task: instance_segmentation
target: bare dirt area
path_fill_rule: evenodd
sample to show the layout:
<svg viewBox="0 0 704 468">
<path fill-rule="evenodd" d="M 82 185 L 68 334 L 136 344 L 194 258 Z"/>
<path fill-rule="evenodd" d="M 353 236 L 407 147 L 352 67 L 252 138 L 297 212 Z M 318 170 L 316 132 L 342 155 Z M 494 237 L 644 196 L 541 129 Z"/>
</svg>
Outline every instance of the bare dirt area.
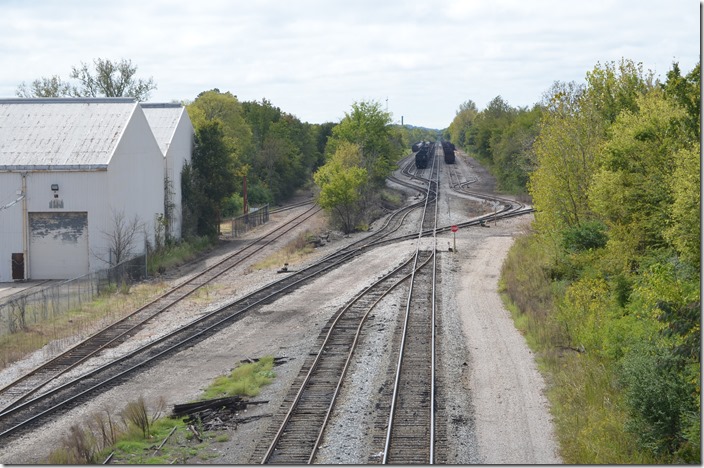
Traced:
<svg viewBox="0 0 704 468">
<path fill-rule="evenodd" d="M 441 253 L 441 343 L 443 382 L 443 416 L 448 420 L 447 449 L 442 462 L 455 464 L 486 463 L 546 464 L 560 463 L 542 380 L 531 354 L 503 306 L 496 290 L 500 268 L 513 239 L 529 226 L 532 216 L 524 216 L 484 226 L 461 229 L 454 237 L 450 232 L 438 237 L 437 248 Z M 159 362 L 80 406 L 57 416 L 41 428 L 0 447 L 1 464 L 32 464 L 44 462 L 52 449 L 57 447 L 71 425 L 84 423 L 90 415 L 110 407 L 116 413 L 128 402 L 142 397 L 149 403 L 162 398 L 170 405 L 193 401 L 212 380 L 236 367 L 240 361 L 268 355 L 287 358 L 275 368 L 276 378 L 255 398 L 269 403 L 249 407 L 245 415 L 262 417 L 228 430 L 228 440 L 211 444 L 193 456 L 173 462 L 193 464 L 256 464 L 252 456 L 271 419 L 268 415 L 276 412 L 328 319 L 343 305 L 373 281 L 412 255 L 417 241 L 433 249 L 430 238 L 384 246 L 359 257 L 310 284 L 287 295 L 285 299 L 263 307 L 199 343 Z M 366 325 L 368 330 L 358 350 L 316 461 L 321 464 L 345 463 L 350 464 L 377 463 L 369 429 L 375 419 L 376 398 L 383 383 L 380 370 L 393 359 L 387 351 L 405 296 L 401 288 L 377 307 Z M 279 265 L 256 270 L 253 265 L 266 259 L 264 254 L 224 277 L 204 294 L 197 296 L 108 355 L 117 355 L 203 313 L 277 279 Z M 441 226 L 468 220 L 489 209 L 476 199 L 442 195 L 438 209 Z M 292 269 L 300 268 L 365 235 L 357 234 L 347 237 L 332 233 L 328 243 L 301 260 L 290 263 Z M 215 250 L 197 266 L 183 269 L 171 280 L 176 282 L 222 255 L 242 239 Z M 301 212 L 294 210 L 273 216 L 270 222 L 247 234 L 251 240 Z M 301 228 L 271 248 L 280 250 L 306 230 Z M 494 185 L 484 172 L 478 175 L 488 189 Z M 470 171 L 477 170 L 472 160 L 464 159 Z M 98 365 L 101 359 L 95 359 L 82 370 Z M 456 252 L 449 252 L 450 245 L 456 245 Z"/>
</svg>

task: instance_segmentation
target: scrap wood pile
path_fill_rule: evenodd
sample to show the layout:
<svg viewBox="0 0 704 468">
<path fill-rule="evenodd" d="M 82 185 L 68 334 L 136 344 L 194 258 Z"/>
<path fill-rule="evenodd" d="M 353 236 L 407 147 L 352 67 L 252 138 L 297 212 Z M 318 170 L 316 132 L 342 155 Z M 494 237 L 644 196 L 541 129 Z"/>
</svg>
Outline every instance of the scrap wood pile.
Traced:
<svg viewBox="0 0 704 468">
<path fill-rule="evenodd" d="M 204 430 L 222 430 L 230 428 L 237 428 L 238 423 L 245 423 L 263 417 L 271 416 L 271 414 L 264 414 L 246 417 L 240 417 L 240 412 L 247 412 L 247 405 L 252 405 L 268 403 L 268 401 L 248 401 L 239 396 L 233 396 L 191 403 L 181 404 L 174 405 L 173 411 L 171 416 L 176 418 L 180 417 L 184 417 L 184 421 L 195 431 L 195 423 Z"/>
</svg>

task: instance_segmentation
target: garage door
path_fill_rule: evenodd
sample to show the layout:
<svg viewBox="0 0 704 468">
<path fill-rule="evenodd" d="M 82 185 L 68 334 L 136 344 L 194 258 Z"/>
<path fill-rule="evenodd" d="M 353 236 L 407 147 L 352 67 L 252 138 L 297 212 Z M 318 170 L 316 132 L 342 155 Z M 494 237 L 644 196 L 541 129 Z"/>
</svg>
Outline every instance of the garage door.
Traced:
<svg viewBox="0 0 704 468">
<path fill-rule="evenodd" d="M 29 213 L 29 225 L 30 241 L 29 245 L 30 273 L 31 279 L 69 279 L 87 274 L 89 266 L 87 212 L 38 213 Z"/>
</svg>

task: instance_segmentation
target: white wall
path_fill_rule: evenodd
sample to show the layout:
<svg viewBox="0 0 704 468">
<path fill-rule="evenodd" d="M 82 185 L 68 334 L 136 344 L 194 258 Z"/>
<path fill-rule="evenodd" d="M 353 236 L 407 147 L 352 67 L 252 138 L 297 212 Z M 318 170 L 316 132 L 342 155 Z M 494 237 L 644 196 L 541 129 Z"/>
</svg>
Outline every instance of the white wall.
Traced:
<svg viewBox="0 0 704 468">
<path fill-rule="evenodd" d="M 95 261 L 91 252 L 98 252 L 104 249 L 103 235 L 104 221 L 102 213 L 107 202 L 107 171 L 90 172 L 43 171 L 26 173 L 26 187 L 27 193 L 26 204 L 27 212 L 88 212 L 89 259 L 91 271 L 102 268 L 104 264 Z M 11 253 L 23 253 L 22 225 L 29 220 L 23 218 L 22 209 L 24 205 L 20 202 L 5 210 L 0 211 L 0 282 L 12 281 L 11 264 Z M 0 199 L 5 200 L 9 191 L 22 186 L 22 177 L 20 173 L 0 173 Z M 50 210 L 50 202 L 54 199 L 51 184 L 59 184 L 58 196 L 63 202 L 63 208 Z M 28 251 L 25 262 L 28 266 L 32 252 Z M 92 267 L 97 263 L 102 264 L 97 268 Z M 30 270 L 27 277 L 33 277 Z M 61 255 L 60 251 L 55 255 Z"/>
<path fill-rule="evenodd" d="M 163 214 L 164 208 L 164 158 L 145 117 L 141 107 L 137 106 L 130 121 L 127 125 L 108 167 L 108 206 L 104 214 L 108 218 L 103 221 L 103 225 L 112 226 L 112 213 L 123 211 L 129 220 L 135 215 L 144 223 L 144 233 L 151 244 L 154 246 L 156 214 Z M 138 248 L 138 252 L 143 252 L 143 236 L 142 243 Z"/>
<path fill-rule="evenodd" d="M 164 167 L 164 158 L 156 142 L 140 107 L 135 105 L 135 110 L 128 124 L 108 166 L 108 170 L 84 172 L 54 171 L 28 172 L 26 176 L 27 202 L 27 212 L 88 212 L 89 271 L 96 271 L 107 267 L 109 244 L 106 234 L 113 231 L 113 213 L 123 210 L 127 219 L 131 219 L 135 214 L 144 222 L 144 234 L 140 235 L 139 245 L 135 245 L 135 254 L 143 252 L 145 234 L 153 246 L 155 230 L 155 214 L 163 213 L 164 195 L 163 185 Z M 0 210 L 0 282 L 12 282 L 11 253 L 23 253 L 22 224 L 27 222 L 22 213 L 23 206 L 21 201 L 7 209 Z M 22 188 L 22 175 L 16 172 L 0 172 L 0 207 L 19 197 L 16 192 Z M 54 194 L 51 189 L 52 184 L 59 184 L 59 197 L 63 202 L 63 208 L 49 209 Z M 32 252 L 28 252 L 25 262 L 28 266 Z M 30 270 L 27 278 L 32 278 Z"/>
<path fill-rule="evenodd" d="M 22 201 L 4 209 L 0 209 L 0 282 L 12 281 L 11 262 L 11 253 L 23 253 L 22 238 Z M 19 197 L 17 192 L 21 190 L 22 186 L 22 180 L 20 174 L 0 172 L 0 207 L 7 205 Z"/>
<path fill-rule="evenodd" d="M 165 157 L 166 161 L 166 175 L 172 183 L 174 210 L 174 217 L 171 232 L 172 237 L 180 240 L 182 233 L 182 198 L 181 175 L 182 169 L 186 162 L 190 164 L 194 141 L 194 129 L 184 106 L 182 110 L 182 116 L 179 121 L 170 145 Z"/>
</svg>

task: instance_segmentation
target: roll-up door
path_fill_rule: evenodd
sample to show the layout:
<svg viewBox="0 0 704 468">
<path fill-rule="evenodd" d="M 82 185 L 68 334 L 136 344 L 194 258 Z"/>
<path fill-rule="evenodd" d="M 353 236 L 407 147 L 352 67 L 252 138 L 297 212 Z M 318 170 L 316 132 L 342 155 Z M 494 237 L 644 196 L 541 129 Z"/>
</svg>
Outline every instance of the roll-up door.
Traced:
<svg viewBox="0 0 704 468">
<path fill-rule="evenodd" d="M 88 247 L 88 229 L 86 212 L 62 212 L 40 213 L 29 213 L 29 231 L 30 235 L 29 250 L 30 279 L 69 279 L 87 274 L 89 266 Z"/>
</svg>

